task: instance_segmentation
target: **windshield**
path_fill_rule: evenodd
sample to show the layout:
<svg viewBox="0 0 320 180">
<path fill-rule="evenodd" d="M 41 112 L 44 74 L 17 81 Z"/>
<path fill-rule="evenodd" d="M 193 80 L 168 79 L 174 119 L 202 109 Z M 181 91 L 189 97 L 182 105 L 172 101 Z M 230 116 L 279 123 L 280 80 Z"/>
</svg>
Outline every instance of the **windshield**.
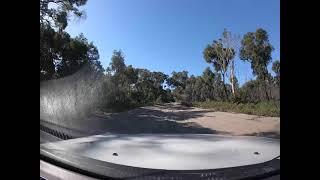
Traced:
<svg viewBox="0 0 320 180">
<path fill-rule="evenodd" d="M 219 169 L 246 166 L 268 162 L 280 155 L 280 6 L 277 0 L 253 1 L 216 1 L 202 0 L 198 1 L 140 0 L 108 0 L 104 1 L 84 0 L 40 0 L 40 155 L 66 163 L 83 167 L 83 162 L 93 160 L 93 164 L 104 162 L 137 168 L 173 170 L 198 170 Z"/>
</svg>

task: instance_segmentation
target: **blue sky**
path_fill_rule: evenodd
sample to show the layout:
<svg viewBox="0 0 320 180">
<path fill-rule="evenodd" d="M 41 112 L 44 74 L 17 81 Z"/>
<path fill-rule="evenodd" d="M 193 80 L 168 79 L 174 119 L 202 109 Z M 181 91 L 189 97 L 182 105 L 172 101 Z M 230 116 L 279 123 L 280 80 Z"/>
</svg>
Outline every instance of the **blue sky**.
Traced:
<svg viewBox="0 0 320 180">
<path fill-rule="evenodd" d="M 169 75 L 173 71 L 178 71 L 187 70 L 190 74 L 201 75 L 204 69 L 210 65 L 205 62 L 202 55 L 203 50 L 207 44 L 220 37 L 224 28 L 226 28 L 232 32 L 242 35 L 248 32 L 252 32 L 259 28 L 265 29 L 269 34 L 270 41 L 275 49 L 272 55 L 273 60 L 280 59 L 280 4 L 279 0 L 166 0 L 88 0 L 88 2 L 82 9 L 86 10 L 87 17 L 83 20 L 72 20 L 66 30 L 73 36 L 83 33 L 87 37 L 89 41 L 93 41 L 98 48 L 102 65 L 107 68 L 111 58 L 113 50 L 121 49 L 125 55 L 126 64 L 141 68 L 146 68 L 152 71 L 161 71 Z M 250 64 L 242 62 L 236 56 L 236 76 L 241 84 L 252 77 Z M 271 63 L 269 67 L 271 72 Z"/>
</svg>

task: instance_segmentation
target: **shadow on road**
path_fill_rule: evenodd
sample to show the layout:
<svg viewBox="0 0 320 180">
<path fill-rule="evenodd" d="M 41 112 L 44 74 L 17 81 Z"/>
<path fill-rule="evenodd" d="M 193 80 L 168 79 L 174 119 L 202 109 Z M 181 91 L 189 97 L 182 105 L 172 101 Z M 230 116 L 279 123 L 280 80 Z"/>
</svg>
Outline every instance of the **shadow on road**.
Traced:
<svg viewBox="0 0 320 180">
<path fill-rule="evenodd" d="M 88 122 L 82 124 L 87 124 L 85 129 L 91 129 L 97 130 L 93 133 L 95 134 L 108 132 L 113 133 L 123 133 L 127 134 L 148 133 L 168 133 L 172 134 L 179 133 L 186 133 L 209 134 L 213 134 L 218 133 L 223 134 L 223 132 L 219 132 L 208 128 L 205 128 L 196 123 L 190 122 L 183 122 L 183 121 L 191 118 L 195 118 L 204 116 L 205 110 L 191 111 L 172 111 L 164 109 L 160 110 L 155 108 L 154 109 L 141 107 L 130 111 L 121 113 L 101 114 L 94 114 L 84 121 Z M 180 107 L 173 107 L 177 110 L 183 110 L 188 107 L 178 106 Z M 172 110 L 172 107 L 167 108 Z"/>
</svg>

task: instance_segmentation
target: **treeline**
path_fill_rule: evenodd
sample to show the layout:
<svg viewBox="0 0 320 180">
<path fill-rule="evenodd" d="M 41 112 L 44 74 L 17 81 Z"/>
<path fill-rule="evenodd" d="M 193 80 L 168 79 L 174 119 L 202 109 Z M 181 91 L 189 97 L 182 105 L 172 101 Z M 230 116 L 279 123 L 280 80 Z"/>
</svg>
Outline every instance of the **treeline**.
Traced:
<svg viewBox="0 0 320 180">
<path fill-rule="evenodd" d="M 171 90 L 165 87 L 165 83 L 169 76 L 161 72 L 152 72 L 146 69 L 133 68 L 130 64 L 128 67 L 125 63 L 124 54 L 120 51 L 114 51 L 111 60 L 109 67 L 107 67 L 104 82 L 104 91 L 105 107 L 122 108 L 127 108 L 158 102 L 158 103 L 174 101 Z"/>
<path fill-rule="evenodd" d="M 125 64 L 125 59 L 124 54 L 120 51 L 114 51 L 109 65 L 105 70 L 100 64 L 98 51 L 95 45 L 87 40 L 82 33 L 73 39 L 65 30 L 68 24 L 68 19 L 72 13 L 76 17 L 81 18 L 84 13 L 78 8 L 86 4 L 86 0 L 76 0 L 72 1 L 64 0 L 60 1 L 56 0 L 40 0 L 40 81 L 62 78 L 73 74 L 86 65 L 86 73 L 94 74 L 95 80 L 101 82 L 102 88 L 99 92 L 101 97 L 99 106 L 106 108 L 129 108 L 149 104 L 171 102 L 175 101 L 187 103 L 198 102 L 219 101 L 239 103 L 256 103 L 266 101 L 280 101 L 279 91 L 280 87 L 280 64 L 279 60 L 274 60 L 272 66 L 275 76 L 272 76 L 267 67 L 272 61 L 271 54 L 274 49 L 270 43 L 268 35 L 266 31 L 262 29 L 258 29 L 254 32 L 248 32 L 242 37 L 233 34 L 225 29 L 220 38 L 207 45 L 203 52 L 203 58 L 210 66 L 204 70 L 201 76 L 189 75 L 187 71 L 177 72 L 167 75 L 161 72 L 153 72 L 146 69 L 141 69 Z M 240 88 L 235 72 L 237 69 L 235 61 L 237 56 L 244 62 L 250 63 L 255 80 L 251 80 L 244 83 Z M 57 6 L 49 6 L 49 3 L 53 3 Z"/>
<path fill-rule="evenodd" d="M 268 80 L 265 82 L 257 79 L 248 81 L 241 87 L 239 87 L 238 81 L 235 77 L 235 95 L 233 95 L 231 85 L 223 82 L 220 72 L 212 71 L 208 66 L 203 72 L 201 76 L 188 75 L 188 71 L 174 72 L 169 76 L 161 72 L 152 72 L 146 69 L 135 68 L 130 65 L 126 65 L 124 56 L 121 51 L 114 51 L 109 67 L 107 67 L 104 81 L 104 91 L 105 105 L 108 107 L 121 107 L 136 106 L 155 103 L 163 103 L 176 101 L 185 103 L 209 101 L 228 101 L 240 103 L 257 103 L 262 101 L 275 100 L 280 100 L 279 90 L 280 86 L 280 73 L 279 61 L 274 61 L 273 68 L 277 75 L 275 76 L 268 76 Z M 268 95 L 266 95 L 265 86 L 266 86 Z"/>
<path fill-rule="evenodd" d="M 161 72 L 153 72 L 146 69 L 135 68 L 130 65 L 126 65 L 124 56 L 121 51 L 114 51 L 111 61 L 103 78 L 103 84 L 100 107 L 105 110 L 118 111 L 127 110 L 135 107 L 159 103 L 180 102 L 188 106 L 196 106 L 206 108 L 211 108 L 220 111 L 227 111 L 268 116 L 280 116 L 280 66 L 279 61 L 274 61 L 272 68 L 276 76 L 271 76 L 270 72 L 265 81 L 258 79 L 247 81 L 240 88 L 236 76 L 234 79 L 235 84 L 233 92 L 231 84 L 223 82 L 222 76 L 219 72 L 212 70 L 208 66 L 200 76 L 188 75 L 188 71 L 174 72 L 169 76 Z"/>
</svg>

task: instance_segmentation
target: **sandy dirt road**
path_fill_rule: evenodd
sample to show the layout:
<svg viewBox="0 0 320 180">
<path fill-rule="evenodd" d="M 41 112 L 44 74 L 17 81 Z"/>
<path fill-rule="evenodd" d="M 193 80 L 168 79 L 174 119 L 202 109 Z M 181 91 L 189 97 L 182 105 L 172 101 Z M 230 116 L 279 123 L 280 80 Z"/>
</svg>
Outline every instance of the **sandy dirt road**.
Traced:
<svg viewBox="0 0 320 180">
<path fill-rule="evenodd" d="M 134 109 L 127 112 L 115 113 L 96 112 L 84 121 L 74 123 L 77 127 L 74 128 L 94 134 L 109 132 L 112 133 L 125 133 L 129 134 L 134 133 L 188 133 L 211 134 L 247 135 L 262 136 L 280 138 L 280 117 L 264 117 L 260 116 L 225 112 L 216 112 L 212 110 L 182 106 L 178 104 L 166 104 L 162 105 L 148 106 Z"/>
</svg>

